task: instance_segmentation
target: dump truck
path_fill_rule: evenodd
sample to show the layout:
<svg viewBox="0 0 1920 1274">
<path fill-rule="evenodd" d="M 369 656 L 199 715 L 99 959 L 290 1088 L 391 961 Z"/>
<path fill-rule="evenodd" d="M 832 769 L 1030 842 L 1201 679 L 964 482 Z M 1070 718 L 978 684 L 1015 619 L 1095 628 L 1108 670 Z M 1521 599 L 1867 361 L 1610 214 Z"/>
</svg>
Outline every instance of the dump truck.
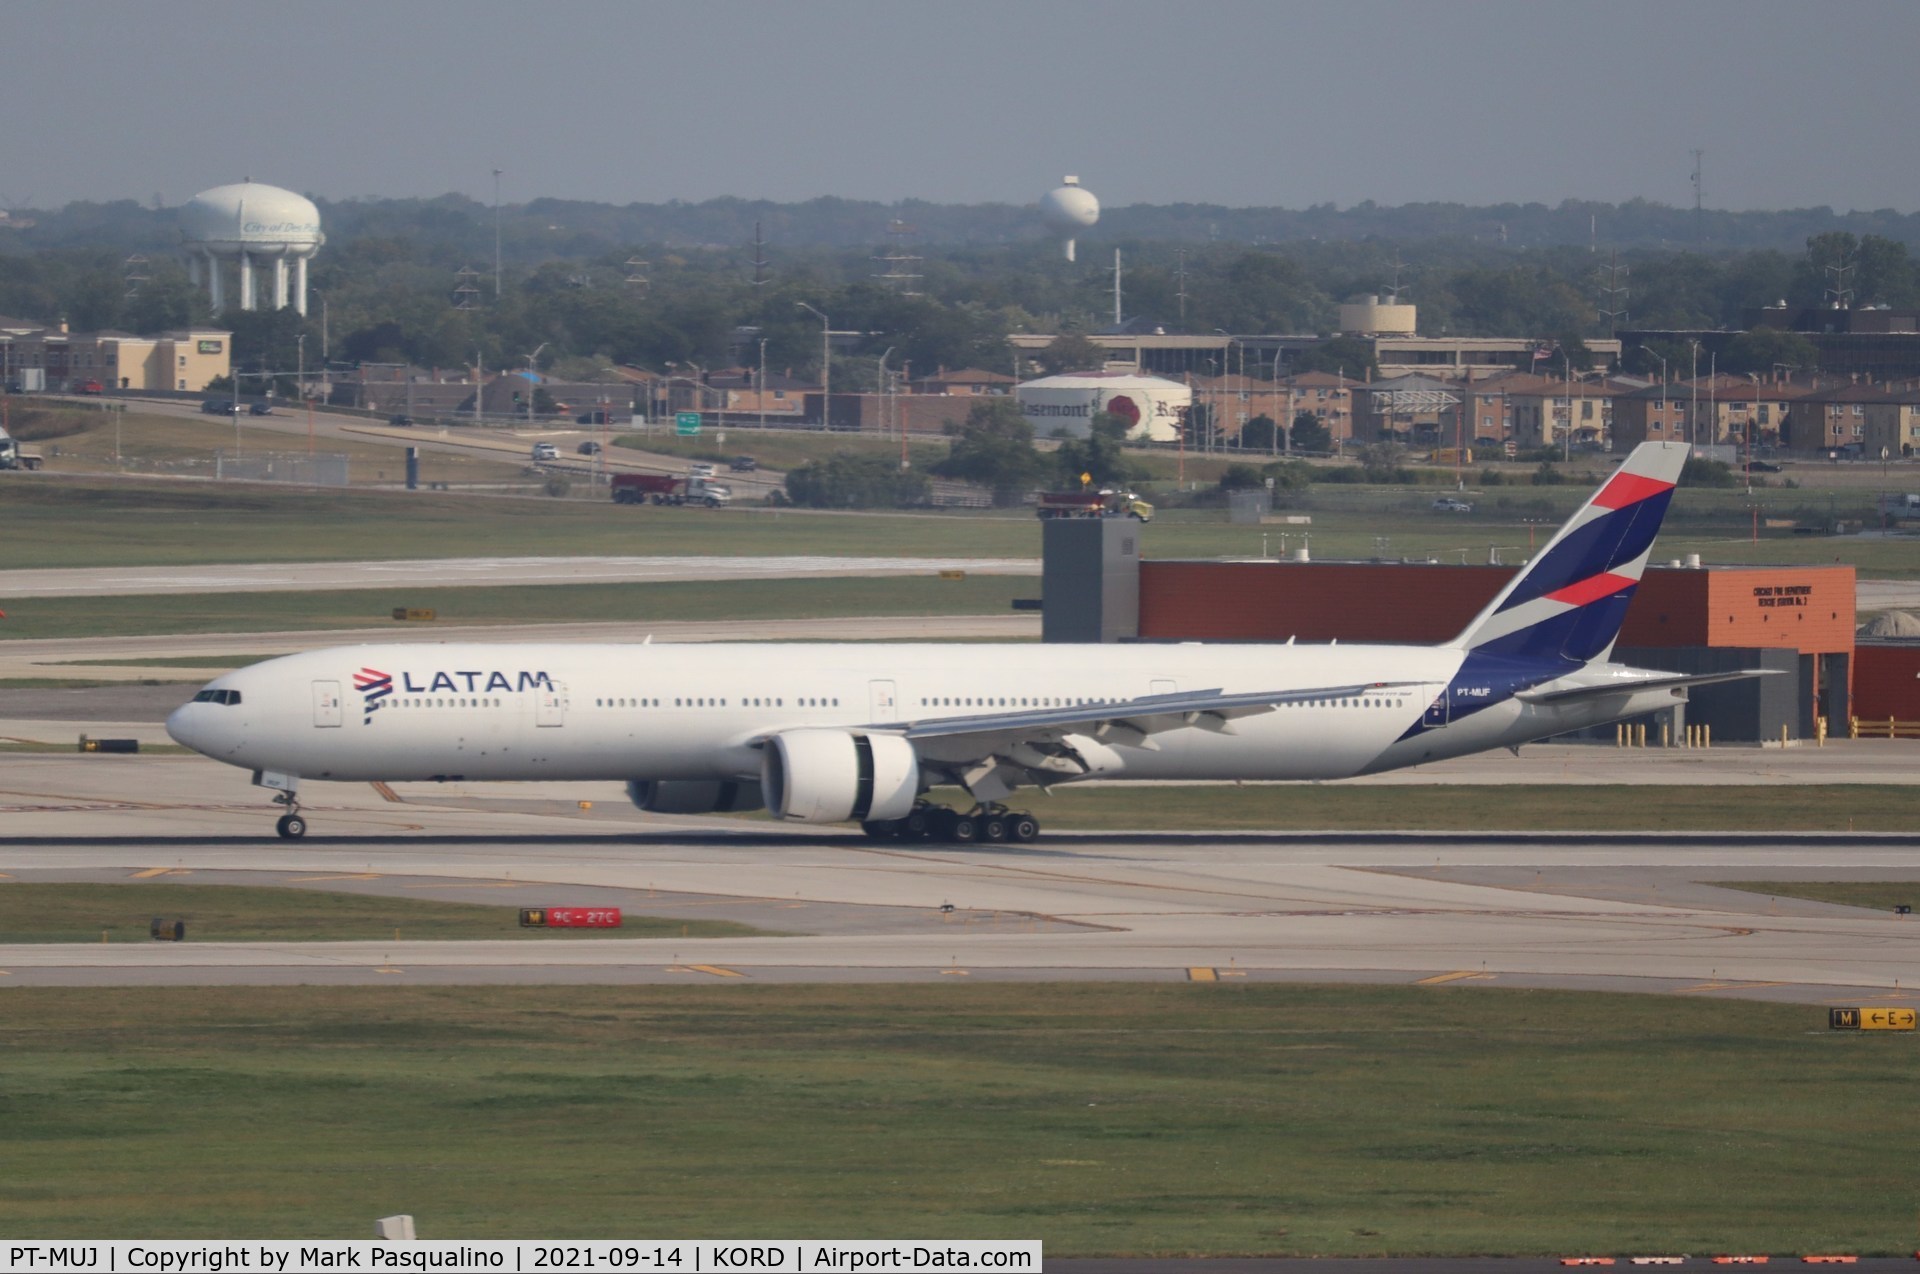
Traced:
<svg viewBox="0 0 1920 1274">
<path fill-rule="evenodd" d="M 700 504 L 712 508 L 723 507 L 731 502 L 732 494 L 730 487 L 705 477 L 658 474 L 617 473 L 610 480 L 611 497 L 615 503 L 670 505 Z"/>
<path fill-rule="evenodd" d="M 1129 490 L 1106 488 L 1040 493 L 1036 501 L 1037 516 L 1042 519 L 1071 518 L 1131 517 L 1143 522 L 1151 521 L 1154 507 Z"/>
</svg>

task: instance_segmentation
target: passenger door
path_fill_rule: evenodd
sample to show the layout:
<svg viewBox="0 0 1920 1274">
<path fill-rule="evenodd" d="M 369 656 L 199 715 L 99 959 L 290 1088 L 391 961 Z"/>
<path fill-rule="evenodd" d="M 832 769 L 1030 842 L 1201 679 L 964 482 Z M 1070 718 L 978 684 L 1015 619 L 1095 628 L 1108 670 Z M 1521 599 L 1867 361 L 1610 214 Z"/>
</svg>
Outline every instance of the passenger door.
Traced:
<svg viewBox="0 0 1920 1274">
<path fill-rule="evenodd" d="M 330 680 L 312 682 L 313 724 L 318 728 L 342 727 L 344 716 L 341 682 Z"/>
<path fill-rule="evenodd" d="M 537 727 L 559 727 L 564 725 L 567 706 L 566 686 L 557 682 L 548 687 L 538 687 L 535 691 L 535 722 Z"/>
<path fill-rule="evenodd" d="M 1450 720 L 1450 693 L 1448 688 L 1442 687 L 1435 698 L 1430 702 L 1422 718 L 1422 725 L 1428 729 L 1446 727 Z"/>
<path fill-rule="evenodd" d="M 895 682 L 888 680 L 875 680 L 870 682 L 870 719 L 874 722 L 890 722 L 898 719 L 898 705 Z"/>
</svg>

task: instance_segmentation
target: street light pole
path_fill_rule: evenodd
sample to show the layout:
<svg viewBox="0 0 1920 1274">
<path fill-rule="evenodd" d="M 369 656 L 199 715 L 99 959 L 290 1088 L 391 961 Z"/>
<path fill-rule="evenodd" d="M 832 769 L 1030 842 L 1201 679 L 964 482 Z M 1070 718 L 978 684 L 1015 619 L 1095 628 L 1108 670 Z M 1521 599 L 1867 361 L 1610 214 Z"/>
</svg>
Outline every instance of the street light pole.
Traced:
<svg viewBox="0 0 1920 1274">
<path fill-rule="evenodd" d="M 824 312 L 805 302 L 796 302 L 799 308 L 803 308 L 822 320 L 823 326 L 823 354 L 822 375 L 823 407 L 821 425 L 823 430 L 830 429 L 831 409 L 830 369 L 831 365 L 831 329 L 830 320 Z"/>
<path fill-rule="evenodd" d="M 502 264 L 500 217 L 500 181 L 503 171 L 495 167 L 492 171 L 493 183 L 493 212 L 495 248 L 495 284 L 496 300 L 500 300 L 502 284 L 501 280 Z"/>
<path fill-rule="evenodd" d="M 547 346 L 550 342 L 543 342 L 536 350 L 526 356 L 528 370 L 527 375 L 528 388 L 527 393 L 527 414 L 529 425 L 533 425 L 535 408 L 534 400 L 535 396 L 534 390 L 536 373 L 535 368 L 535 363 L 539 355 Z"/>
<path fill-rule="evenodd" d="M 758 395 L 758 425 L 763 431 L 766 427 L 765 386 L 766 376 L 766 354 L 767 338 L 761 337 L 759 342 Z"/>
</svg>

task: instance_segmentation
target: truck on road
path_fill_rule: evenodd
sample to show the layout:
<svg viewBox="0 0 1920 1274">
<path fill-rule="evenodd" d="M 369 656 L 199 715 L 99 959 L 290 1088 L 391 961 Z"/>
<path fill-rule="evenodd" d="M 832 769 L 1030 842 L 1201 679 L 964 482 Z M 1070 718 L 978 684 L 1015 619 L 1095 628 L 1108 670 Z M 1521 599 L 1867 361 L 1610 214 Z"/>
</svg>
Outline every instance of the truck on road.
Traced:
<svg viewBox="0 0 1920 1274">
<path fill-rule="evenodd" d="M 1040 493 L 1037 498 L 1037 515 L 1040 519 L 1131 517 L 1143 522 L 1150 521 L 1154 511 L 1152 505 L 1142 500 L 1131 490 L 1104 488 Z"/>
<path fill-rule="evenodd" d="M 0 429 L 0 470 L 39 470 L 43 464 L 43 459 L 37 454 L 23 450 L 18 441 L 6 433 L 4 429 Z"/>
<path fill-rule="evenodd" d="M 701 504 L 711 508 L 724 507 L 730 503 L 732 496 L 731 488 L 708 477 L 649 474 L 617 473 L 610 480 L 611 497 L 615 503 L 669 505 Z"/>
</svg>

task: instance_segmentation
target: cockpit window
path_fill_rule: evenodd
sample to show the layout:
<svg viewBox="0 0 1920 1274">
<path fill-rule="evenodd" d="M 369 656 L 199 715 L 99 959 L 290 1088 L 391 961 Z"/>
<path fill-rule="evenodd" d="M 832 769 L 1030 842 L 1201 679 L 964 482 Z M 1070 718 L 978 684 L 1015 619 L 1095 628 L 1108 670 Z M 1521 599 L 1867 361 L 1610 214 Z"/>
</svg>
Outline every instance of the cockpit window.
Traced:
<svg viewBox="0 0 1920 1274">
<path fill-rule="evenodd" d="M 228 706 L 238 705 L 241 701 L 241 694 L 238 690 L 224 689 L 208 689 L 197 692 L 192 701 L 198 703 L 212 703 Z"/>
</svg>

